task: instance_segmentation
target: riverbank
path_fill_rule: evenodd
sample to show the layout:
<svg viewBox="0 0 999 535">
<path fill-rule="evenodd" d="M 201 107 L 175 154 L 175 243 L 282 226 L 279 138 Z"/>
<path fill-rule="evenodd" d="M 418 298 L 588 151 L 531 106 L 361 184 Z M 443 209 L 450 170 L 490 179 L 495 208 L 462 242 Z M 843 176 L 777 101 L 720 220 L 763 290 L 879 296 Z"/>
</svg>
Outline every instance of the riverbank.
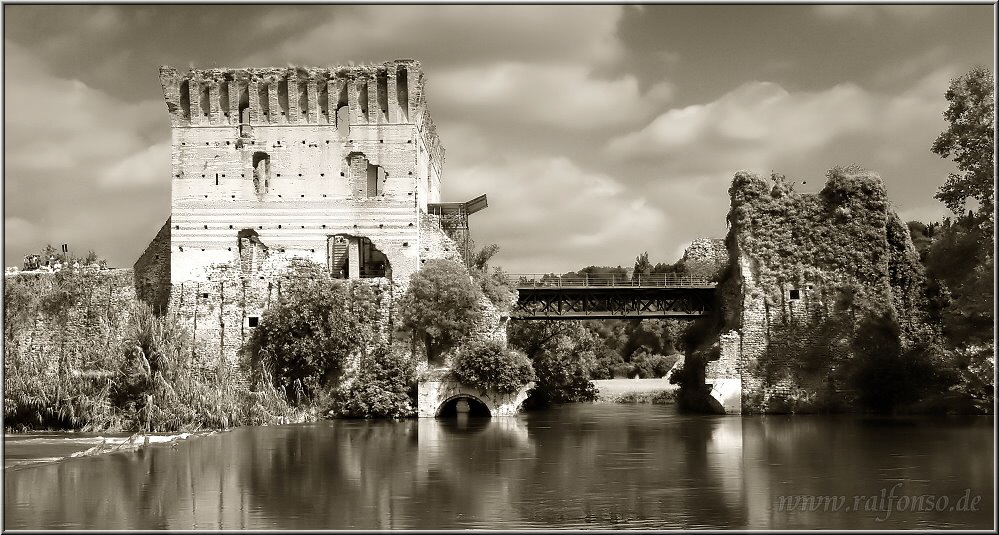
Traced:
<svg viewBox="0 0 999 535">
<path fill-rule="evenodd" d="M 598 395 L 595 401 L 601 403 L 644 403 L 663 404 L 674 403 L 679 387 L 670 383 L 666 378 L 654 378 L 650 379 L 616 379 L 592 380 L 598 391 Z"/>
</svg>

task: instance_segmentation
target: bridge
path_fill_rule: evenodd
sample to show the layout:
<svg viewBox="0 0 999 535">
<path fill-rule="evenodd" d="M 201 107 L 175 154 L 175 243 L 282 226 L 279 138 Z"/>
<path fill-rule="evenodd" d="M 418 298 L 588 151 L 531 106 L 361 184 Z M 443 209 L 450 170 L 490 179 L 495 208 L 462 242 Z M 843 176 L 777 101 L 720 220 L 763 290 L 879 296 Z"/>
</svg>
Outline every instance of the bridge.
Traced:
<svg viewBox="0 0 999 535">
<path fill-rule="evenodd" d="M 635 275 L 631 277 L 614 274 L 605 274 L 561 276 L 552 274 L 510 274 L 507 279 L 518 289 L 519 298 L 511 313 L 511 319 L 599 319 L 660 318 L 693 319 L 704 315 L 711 310 L 716 283 L 703 278 L 668 274 Z"/>
</svg>

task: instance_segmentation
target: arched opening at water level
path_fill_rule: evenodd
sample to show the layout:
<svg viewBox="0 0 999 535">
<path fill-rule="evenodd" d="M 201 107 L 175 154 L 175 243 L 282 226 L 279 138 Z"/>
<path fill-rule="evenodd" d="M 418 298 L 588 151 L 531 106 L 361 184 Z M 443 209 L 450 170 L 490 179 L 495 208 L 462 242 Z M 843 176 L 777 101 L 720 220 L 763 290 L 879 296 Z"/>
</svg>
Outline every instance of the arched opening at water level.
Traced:
<svg viewBox="0 0 999 535">
<path fill-rule="evenodd" d="M 437 418 L 448 418 L 460 416 L 477 417 L 489 418 L 491 415 L 489 408 L 484 402 L 472 396 L 466 395 L 458 395 L 445 400 L 440 406 L 437 412 Z"/>
</svg>

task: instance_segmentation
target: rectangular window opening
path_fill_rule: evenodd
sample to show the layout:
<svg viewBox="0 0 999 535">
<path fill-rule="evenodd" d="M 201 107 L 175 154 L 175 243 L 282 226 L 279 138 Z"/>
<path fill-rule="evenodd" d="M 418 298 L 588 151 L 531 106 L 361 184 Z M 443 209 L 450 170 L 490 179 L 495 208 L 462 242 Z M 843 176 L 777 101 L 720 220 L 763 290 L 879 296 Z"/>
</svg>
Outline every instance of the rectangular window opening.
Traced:
<svg viewBox="0 0 999 535">
<path fill-rule="evenodd" d="M 397 102 L 401 113 L 401 117 L 404 122 L 408 122 L 409 118 L 409 105 L 408 84 L 407 71 L 405 67 L 399 67 L 396 78 L 397 92 Z"/>
<path fill-rule="evenodd" d="M 379 72 L 376 77 L 376 98 L 379 108 L 379 117 L 382 122 L 387 122 L 388 118 L 388 85 L 387 72 Z"/>
</svg>

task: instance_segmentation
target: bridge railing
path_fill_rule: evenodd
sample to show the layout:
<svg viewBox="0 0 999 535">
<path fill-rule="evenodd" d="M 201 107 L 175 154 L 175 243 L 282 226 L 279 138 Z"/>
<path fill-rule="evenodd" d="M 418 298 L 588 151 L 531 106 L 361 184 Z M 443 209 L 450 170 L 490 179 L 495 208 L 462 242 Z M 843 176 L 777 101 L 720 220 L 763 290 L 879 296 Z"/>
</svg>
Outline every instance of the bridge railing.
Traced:
<svg viewBox="0 0 999 535">
<path fill-rule="evenodd" d="M 552 274 L 509 274 L 508 279 L 512 284 L 520 288 L 594 287 L 671 287 L 694 288 L 713 287 L 717 284 L 701 277 L 687 276 L 661 273 L 657 274 L 637 274 L 630 277 L 614 274 L 591 274 L 565 276 Z"/>
</svg>

